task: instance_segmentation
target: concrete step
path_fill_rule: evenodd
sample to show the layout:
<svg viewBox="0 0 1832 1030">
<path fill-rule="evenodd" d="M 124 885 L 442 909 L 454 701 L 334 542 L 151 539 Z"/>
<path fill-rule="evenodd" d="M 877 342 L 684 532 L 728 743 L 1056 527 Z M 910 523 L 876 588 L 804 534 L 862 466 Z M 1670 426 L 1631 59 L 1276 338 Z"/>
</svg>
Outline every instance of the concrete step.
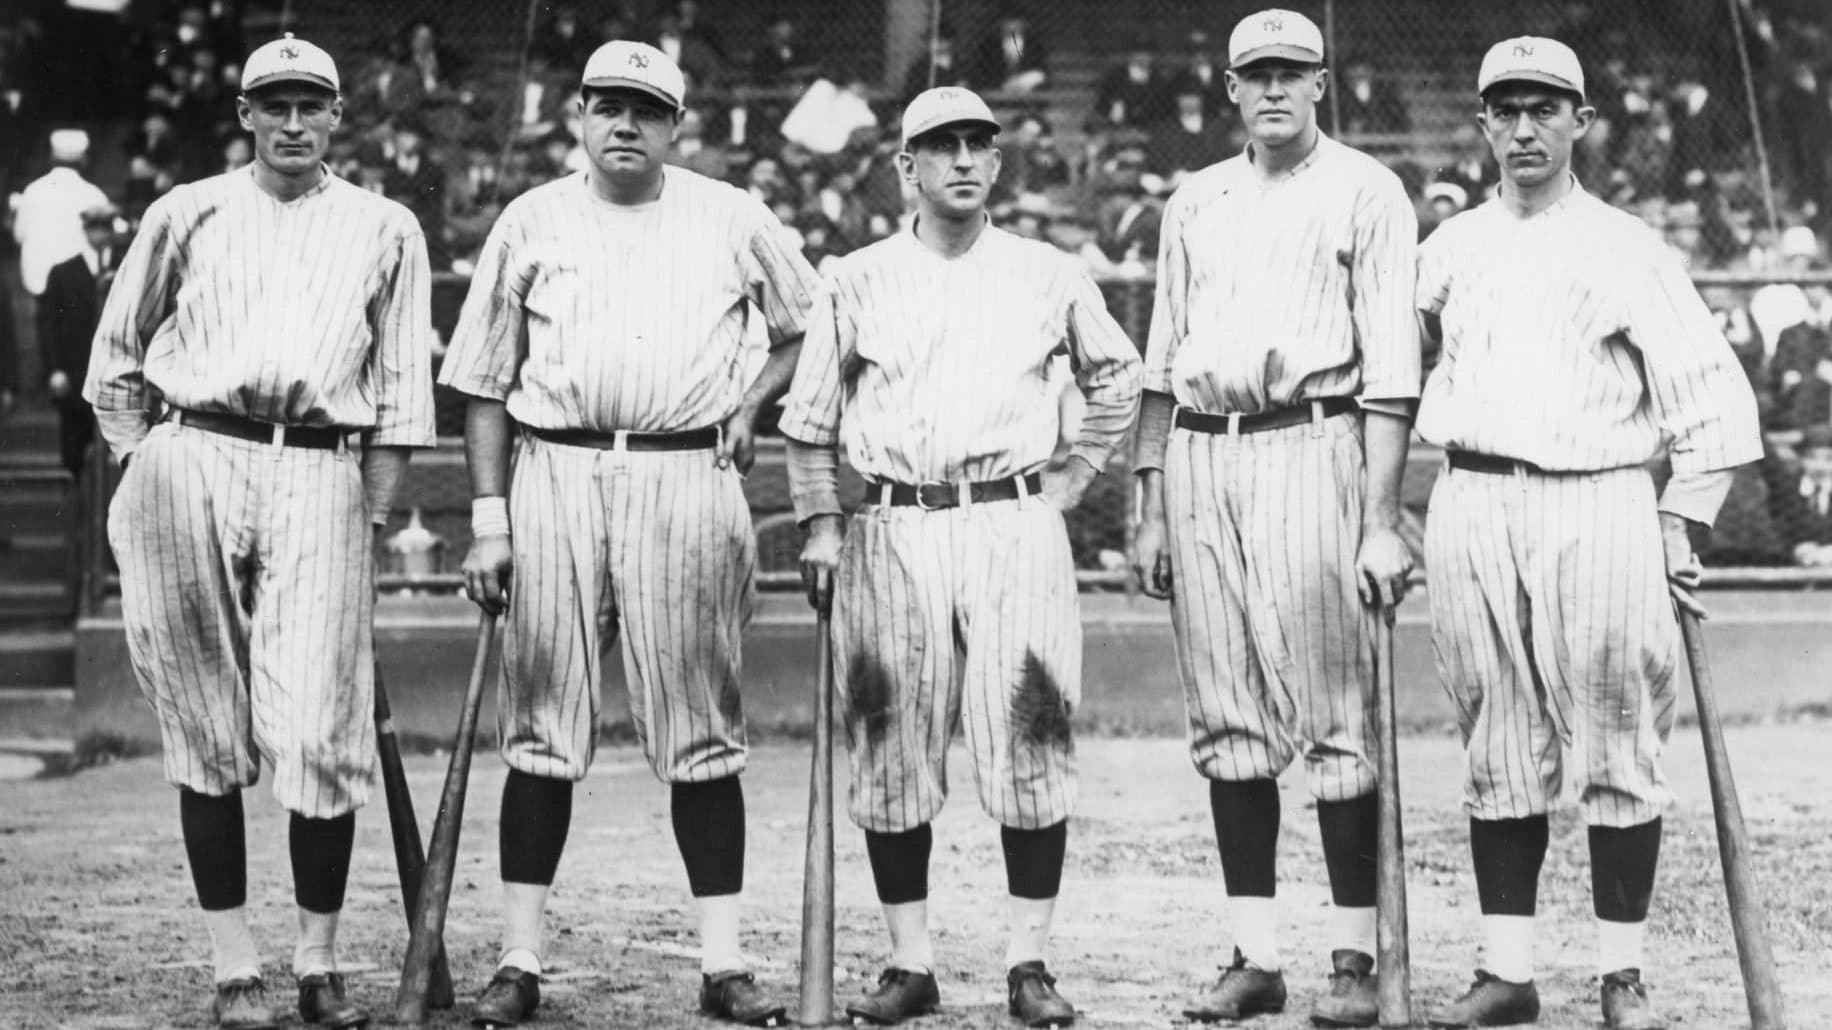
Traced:
<svg viewBox="0 0 1832 1030">
<path fill-rule="evenodd" d="M 43 467 L 8 466 L 0 469 L 0 537 L 9 537 L 23 533 L 56 533 L 65 530 L 64 519 L 73 517 L 78 500 L 71 477 L 61 466 Z"/>
<path fill-rule="evenodd" d="M 77 596 L 71 586 L 61 581 L 40 581 L 36 582 L 0 582 L 0 627 L 21 622 L 64 617 L 74 614 Z M 0 649 L 0 664 L 6 660 L 6 653 Z"/>
<path fill-rule="evenodd" d="M 69 574 L 74 557 L 69 536 L 62 532 L 23 531 L 0 537 L 0 583 L 37 582 L 60 580 Z"/>
<path fill-rule="evenodd" d="M 0 628 L 0 694 L 12 688 L 64 687 L 74 685 L 74 632 L 67 624 L 51 628 L 40 626 L 12 629 Z"/>
<path fill-rule="evenodd" d="M 56 460 L 59 446 L 58 435 L 58 421 L 56 413 L 48 408 L 31 407 L 13 412 L 0 425 L 0 460 L 10 464 L 22 460 L 22 456 L 36 456 L 49 455 L 53 464 Z"/>
</svg>

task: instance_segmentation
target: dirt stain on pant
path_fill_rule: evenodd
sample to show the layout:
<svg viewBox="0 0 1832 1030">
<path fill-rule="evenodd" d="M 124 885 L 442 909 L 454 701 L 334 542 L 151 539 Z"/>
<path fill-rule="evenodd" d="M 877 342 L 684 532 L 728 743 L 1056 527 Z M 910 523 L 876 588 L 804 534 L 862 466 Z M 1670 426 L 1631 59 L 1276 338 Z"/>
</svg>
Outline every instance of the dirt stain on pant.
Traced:
<svg viewBox="0 0 1832 1030">
<path fill-rule="evenodd" d="M 870 741 L 876 744 L 884 739 L 890 724 L 894 700 L 893 680 L 879 659 L 872 654 L 858 654 L 851 660 L 847 671 L 845 685 L 851 710 Z"/>
<path fill-rule="evenodd" d="M 1072 742 L 1069 705 L 1053 675 L 1033 651 L 1027 651 L 1021 668 L 1019 684 L 1012 698 L 1012 733 L 1035 747 L 1065 751 L 1072 750 Z"/>
</svg>

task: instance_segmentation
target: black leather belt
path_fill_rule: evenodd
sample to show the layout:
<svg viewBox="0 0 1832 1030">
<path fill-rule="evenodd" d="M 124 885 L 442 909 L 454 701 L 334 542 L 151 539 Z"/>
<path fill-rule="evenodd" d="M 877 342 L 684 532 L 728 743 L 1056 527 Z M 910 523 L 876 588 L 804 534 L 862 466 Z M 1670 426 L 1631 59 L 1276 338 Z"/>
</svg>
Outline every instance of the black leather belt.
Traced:
<svg viewBox="0 0 1832 1030">
<path fill-rule="evenodd" d="M 173 408 L 167 417 L 168 421 L 218 434 L 255 442 L 316 449 L 335 450 L 341 447 L 350 429 L 334 427 L 283 426 L 233 415 Z"/>
<path fill-rule="evenodd" d="M 1360 407 L 1352 397 L 1334 397 L 1267 411 L 1236 416 L 1210 413 L 1180 407 L 1176 410 L 1174 423 L 1177 427 L 1210 434 L 1226 434 L 1233 430 L 1243 434 L 1261 432 L 1300 425 L 1313 421 L 1313 406 L 1320 406 L 1324 419 L 1354 412 Z"/>
<path fill-rule="evenodd" d="M 1527 461 L 1460 450 L 1446 451 L 1450 469 L 1476 473 L 1496 475 L 1509 475 L 1520 472 L 1551 476 L 1568 475 L 1587 475 L 1599 470 L 1549 470 Z"/>
<path fill-rule="evenodd" d="M 527 431 L 537 437 L 551 443 L 608 450 L 647 451 L 681 451 L 711 449 L 718 445 L 720 438 L 720 427 L 712 426 L 676 432 L 645 432 L 627 431 L 603 432 L 579 429 L 554 430 L 528 426 Z"/>
<path fill-rule="evenodd" d="M 1021 496 L 1040 494 L 1042 489 L 1042 476 L 1033 472 L 1022 476 L 989 481 L 962 483 L 931 482 L 918 484 L 887 482 L 869 484 L 866 501 L 883 506 L 915 506 L 924 510 L 950 509 L 965 504 L 975 504 L 1016 499 Z"/>
</svg>

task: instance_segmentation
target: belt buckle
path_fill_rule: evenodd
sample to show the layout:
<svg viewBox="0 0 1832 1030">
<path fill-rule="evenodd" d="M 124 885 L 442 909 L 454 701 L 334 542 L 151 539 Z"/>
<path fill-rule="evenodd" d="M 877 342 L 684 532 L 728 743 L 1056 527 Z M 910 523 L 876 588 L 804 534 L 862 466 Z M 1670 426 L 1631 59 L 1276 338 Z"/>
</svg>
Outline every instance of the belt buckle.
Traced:
<svg viewBox="0 0 1832 1030">
<path fill-rule="evenodd" d="M 925 491 L 931 487 L 952 492 L 949 484 L 937 482 L 933 483 L 915 483 L 915 506 L 922 511 L 932 511 L 943 510 L 951 505 L 945 504 L 932 504 L 927 501 Z"/>
</svg>

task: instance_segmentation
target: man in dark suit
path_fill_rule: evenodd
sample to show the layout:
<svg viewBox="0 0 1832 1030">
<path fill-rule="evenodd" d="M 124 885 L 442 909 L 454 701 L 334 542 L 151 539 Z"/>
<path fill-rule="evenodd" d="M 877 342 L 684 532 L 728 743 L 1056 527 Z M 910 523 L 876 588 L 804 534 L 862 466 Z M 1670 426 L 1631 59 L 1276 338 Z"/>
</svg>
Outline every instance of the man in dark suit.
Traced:
<svg viewBox="0 0 1832 1030">
<path fill-rule="evenodd" d="M 1832 566 L 1832 425 L 1820 423 L 1806 427 L 1799 449 L 1799 473 L 1783 481 L 1773 492 L 1774 521 L 1786 548 L 1797 564 L 1808 566 Z"/>
<path fill-rule="evenodd" d="M 91 344 L 99 320 L 101 295 L 112 275 L 117 257 L 115 243 L 117 213 L 113 207 L 94 207 L 81 215 L 86 241 L 83 251 L 51 268 L 36 308 L 38 335 L 49 393 L 60 416 L 60 453 L 63 465 L 80 478 L 86 452 L 94 434 L 94 422 L 89 405 L 80 395 L 86 378 Z"/>
</svg>

